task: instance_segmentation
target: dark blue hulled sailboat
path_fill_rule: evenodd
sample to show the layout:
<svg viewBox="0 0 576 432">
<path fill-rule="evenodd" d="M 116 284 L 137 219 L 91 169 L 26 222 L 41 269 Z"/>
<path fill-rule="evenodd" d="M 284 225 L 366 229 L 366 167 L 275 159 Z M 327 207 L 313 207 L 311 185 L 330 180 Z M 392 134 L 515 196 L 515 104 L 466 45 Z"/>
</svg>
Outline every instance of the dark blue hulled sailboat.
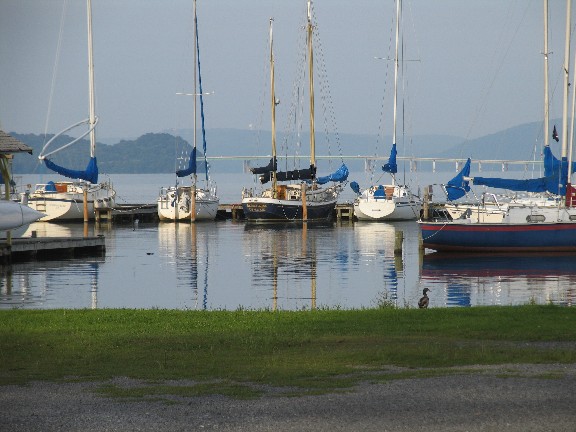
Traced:
<svg viewBox="0 0 576 432">
<path fill-rule="evenodd" d="M 310 164 L 308 168 L 285 171 L 278 171 L 276 148 L 275 117 L 275 108 L 278 102 L 275 97 L 274 74 L 273 29 L 272 22 L 270 19 L 270 58 L 271 80 L 272 134 L 272 158 L 267 166 L 252 169 L 252 174 L 259 175 L 260 183 L 265 184 L 271 181 L 272 185 L 260 194 L 256 194 L 251 190 L 243 189 L 242 200 L 242 205 L 246 219 L 250 221 L 324 221 L 331 220 L 339 194 L 342 189 L 341 183 L 346 181 L 348 176 L 348 169 L 344 164 L 333 174 L 323 177 L 316 177 L 314 117 L 314 97 L 312 51 L 312 31 L 311 0 L 308 4 L 307 40 L 309 72 L 310 104 Z M 333 186 L 325 187 L 321 186 L 331 181 Z M 281 182 L 294 182 L 286 184 L 278 184 Z"/>
<path fill-rule="evenodd" d="M 438 251 L 511 252 L 576 252 L 576 222 L 575 193 L 570 181 L 572 172 L 576 166 L 568 163 L 568 155 L 573 151 L 568 149 L 567 119 L 569 46 L 570 28 L 570 7 L 567 13 L 566 38 L 567 54 L 564 66 L 564 101 L 562 141 L 562 155 L 560 161 L 554 157 L 548 144 L 548 134 L 547 130 L 544 151 L 544 176 L 536 179 L 519 180 L 513 179 L 476 177 L 461 180 L 471 181 L 476 185 L 541 194 L 503 203 L 483 203 L 466 208 L 459 218 L 434 219 L 436 215 L 419 221 L 424 247 Z M 552 137 L 557 138 L 556 126 Z M 546 114 L 548 101 L 545 99 Z M 545 124 L 546 130 L 548 122 L 546 117 Z"/>
</svg>

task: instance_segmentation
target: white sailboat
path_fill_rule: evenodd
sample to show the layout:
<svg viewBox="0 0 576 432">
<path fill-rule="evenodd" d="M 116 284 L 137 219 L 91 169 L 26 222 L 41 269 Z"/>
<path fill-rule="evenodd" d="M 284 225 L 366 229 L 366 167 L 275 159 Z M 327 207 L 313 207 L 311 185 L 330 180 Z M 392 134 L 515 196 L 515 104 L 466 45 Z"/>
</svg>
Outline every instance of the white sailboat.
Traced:
<svg viewBox="0 0 576 432">
<path fill-rule="evenodd" d="M 92 15 L 91 0 L 87 0 L 88 61 L 89 91 L 89 118 L 72 125 L 59 133 L 46 143 L 38 157 L 43 160 L 47 167 L 57 173 L 75 180 L 71 181 L 51 181 L 44 184 L 37 184 L 35 190 L 27 195 L 24 199 L 30 207 L 45 214 L 40 221 L 64 221 L 90 219 L 94 219 L 94 208 L 112 208 L 115 204 L 115 192 L 110 182 L 98 183 L 98 168 L 95 154 L 96 142 L 95 128 L 98 121 L 95 111 L 94 78 L 93 46 L 92 39 Z M 72 170 L 59 166 L 47 158 L 49 156 L 68 147 L 90 134 L 90 160 L 85 170 Z M 82 136 L 48 153 L 49 146 L 59 137 L 66 132 L 83 124 L 88 124 L 89 128 Z"/>
<path fill-rule="evenodd" d="M 277 102 L 275 95 L 274 78 L 274 62 L 272 20 L 270 22 L 270 65 L 271 87 L 272 129 L 272 157 L 268 166 L 251 169 L 253 174 L 258 175 L 262 185 L 272 180 L 272 186 L 258 194 L 252 190 L 244 189 L 242 193 L 242 205 L 247 221 L 263 222 L 326 221 L 331 219 L 342 187 L 341 182 L 347 181 L 348 169 L 344 164 L 333 174 L 325 177 L 316 177 L 315 135 L 314 122 L 314 90 L 312 2 L 308 0 L 307 7 L 307 50 L 310 108 L 310 166 L 306 169 L 297 169 L 289 171 L 277 171 L 277 164 L 275 126 L 275 109 Z M 321 186 L 331 181 L 333 185 L 326 187 Z M 277 182 L 293 182 L 297 183 L 279 184 Z"/>
<path fill-rule="evenodd" d="M 158 216 L 161 221 L 187 221 L 214 220 L 217 214 L 219 202 L 215 185 L 208 177 L 209 170 L 206 158 L 206 145 L 204 124 L 202 82 L 201 80 L 198 35 L 198 28 L 196 6 L 196 0 L 193 3 L 194 27 L 194 41 L 195 45 L 194 58 L 194 92 L 186 95 L 194 96 L 194 126 L 193 147 L 190 157 L 188 168 L 176 172 L 177 179 L 183 177 L 192 176 L 192 182 L 190 186 L 179 185 L 177 181 L 175 186 L 161 188 L 157 203 Z M 205 187 L 198 187 L 196 154 L 197 150 L 197 97 L 201 98 L 200 103 L 202 125 L 203 148 L 205 169 Z M 195 92 L 198 85 L 198 93 Z"/>
<path fill-rule="evenodd" d="M 393 114 L 393 140 L 390 158 L 387 164 L 382 167 L 382 171 L 390 173 L 392 180 L 391 184 L 384 185 L 378 184 L 372 185 L 360 193 L 360 186 L 355 182 L 350 184 L 358 195 L 354 202 L 354 215 L 358 220 L 375 221 L 416 220 L 419 216 L 422 202 L 419 197 L 413 194 L 408 186 L 398 184 L 395 174 L 397 173 L 396 155 L 397 121 L 397 105 L 399 57 L 399 38 L 401 15 L 401 0 L 397 0 L 396 9 L 396 36 L 394 66 L 394 91 Z"/>
</svg>

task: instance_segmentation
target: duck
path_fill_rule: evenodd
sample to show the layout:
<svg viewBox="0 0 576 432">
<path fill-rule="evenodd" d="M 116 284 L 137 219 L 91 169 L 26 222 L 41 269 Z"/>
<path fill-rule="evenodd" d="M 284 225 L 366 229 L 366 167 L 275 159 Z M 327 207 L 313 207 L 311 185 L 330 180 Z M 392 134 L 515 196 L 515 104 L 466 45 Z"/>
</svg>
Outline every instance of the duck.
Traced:
<svg viewBox="0 0 576 432">
<path fill-rule="evenodd" d="M 427 292 L 431 292 L 428 288 L 424 288 L 423 291 L 423 295 L 418 302 L 418 307 L 421 308 L 427 308 L 429 304 L 429 299 L 427 293 Z"/>
</svg>

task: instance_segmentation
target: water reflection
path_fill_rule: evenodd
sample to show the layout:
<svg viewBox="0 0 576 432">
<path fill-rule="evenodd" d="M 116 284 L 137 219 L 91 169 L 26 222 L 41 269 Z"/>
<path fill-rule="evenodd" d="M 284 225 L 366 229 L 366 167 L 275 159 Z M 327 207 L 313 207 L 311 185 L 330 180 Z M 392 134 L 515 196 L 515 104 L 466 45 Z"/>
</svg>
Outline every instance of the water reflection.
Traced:
<svg viewBox="0 0 576 432">
<path fill-rule="evenodd" d="M 269 307 L 273 310 L 277 310 L 281 301 L 281 308 L 306 308 L 315 309 L 317 297 L 317 238 L 327 228 L 321 225 L 313 224 L 245 224 L 244 249 L 251 260 L 252 278 L 252 285 L 258 290 L 264 290 L 270 303 Z M 260 251 L 256 254 L 252 253 L 255 249 Z"/>
<path fill-rule="evenodd" d="M 209 244 L 210 230 L 207 224 L 165 223 L 159 223 L 158 228 L 159 252 L 169 258 L 169 262 L 173 265 L 176 273 L 176 284 L 189 290 L 194 309 L 206 310 L 208 303 L 210 249 Z"/>
<path fill-rule="evenodd" d="M 571 306 L 574 302 L 576 291 L 572 287 L 576 281 L 576 254 L 548 254 L 544 255 L 526 254 L 446 254 L 432 253 L 424 256 L 422 272 L 422 282 L 430 282 L 435 286 L 431 288 L 436 298 L 443 292 L 445 296 L 444 303 L 449 306 L 494 305 L 513 305 L 533 303 L 541 304 L 550 303 Z"/>
</svg>

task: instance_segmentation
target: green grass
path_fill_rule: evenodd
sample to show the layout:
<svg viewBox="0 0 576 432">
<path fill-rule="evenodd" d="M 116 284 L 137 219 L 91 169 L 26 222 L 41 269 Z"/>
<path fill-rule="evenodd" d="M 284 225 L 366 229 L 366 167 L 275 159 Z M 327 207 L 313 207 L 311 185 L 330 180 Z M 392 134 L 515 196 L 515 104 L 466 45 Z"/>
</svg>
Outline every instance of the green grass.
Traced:
<svg viewBox="0 0 576 432">
<path fill-rule="evenodd" d="M 158 383 L 167 380 L 187 379 L 199 384 L 193 388 L 177 388 L 177 392 L 234 394 L 238 397 L 253 397 L 259 394 L 253 385 L 264 385 L 314 393 L 344 389 L 394 366 L 417 369 L 436 369 L 425 373 L 442 374 L 452 366 L 505 364 L 510 363 L 576 363 L 576 350 L 573 345 L 564 348 L 535 342 L 576 342 L 576 308 L 527 305 L 518 307 L 439 308 L 425 310 L 388 308 L 364 310 L 325 310 L 290 312 L 242 311 L 108 310 L 94 310 L 0 311 L 0 384 L 23 384 L 35 380 L 102 380 L 122 376 Z M 121 396 L 123 389 L 103 388 L 108 394 Z M 139 390 L 151 395 L 159 389 L 153 385 L 149 390 Z"/>
</svg>

